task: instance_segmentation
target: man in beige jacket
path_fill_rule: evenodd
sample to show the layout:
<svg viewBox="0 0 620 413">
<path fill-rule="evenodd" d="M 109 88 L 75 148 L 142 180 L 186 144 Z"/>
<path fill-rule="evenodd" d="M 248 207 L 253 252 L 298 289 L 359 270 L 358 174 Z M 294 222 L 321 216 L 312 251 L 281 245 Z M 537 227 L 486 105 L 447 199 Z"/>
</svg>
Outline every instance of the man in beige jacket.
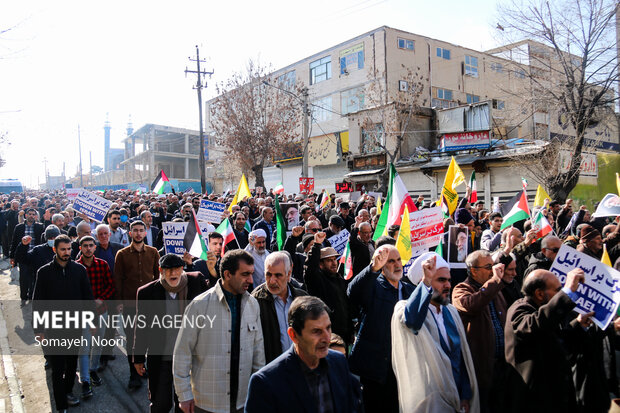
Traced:
<svg viewBox="0 0 620 413">
<path fill-rule="evenodd" d="M 254 271 L 253 258 L 248 252 L 241 250 L 231 250 L 222 258 L 220 268 L 221 276 L 214 288 L 198 296 L 187 306 L 184 316 L 184 322 L 179 331 L 174 349 L 173 364 L 174 383 L 180 407 L 185 412 L 207 412 L 218 413 L 241 412 L 245 402 L 250 376 L 265 364 L 264 348 L 258 301 L 247 293 L 248 286 L 253 282 L 252 276 Z"/>
</svg>

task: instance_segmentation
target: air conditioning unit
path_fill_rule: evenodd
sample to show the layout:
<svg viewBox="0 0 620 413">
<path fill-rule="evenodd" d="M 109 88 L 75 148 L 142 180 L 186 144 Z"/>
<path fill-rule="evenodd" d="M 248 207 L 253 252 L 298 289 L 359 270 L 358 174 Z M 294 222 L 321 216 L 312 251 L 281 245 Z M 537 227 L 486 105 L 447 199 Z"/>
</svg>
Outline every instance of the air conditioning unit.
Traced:
<svg viewBox="0 0 620 413">
<path fill-rule="evenodd" d="M 408 91 L 408 82 L 404 80 L 400 80 L 399 83 L 399 91 L 405 92 Z"/>
</svg>

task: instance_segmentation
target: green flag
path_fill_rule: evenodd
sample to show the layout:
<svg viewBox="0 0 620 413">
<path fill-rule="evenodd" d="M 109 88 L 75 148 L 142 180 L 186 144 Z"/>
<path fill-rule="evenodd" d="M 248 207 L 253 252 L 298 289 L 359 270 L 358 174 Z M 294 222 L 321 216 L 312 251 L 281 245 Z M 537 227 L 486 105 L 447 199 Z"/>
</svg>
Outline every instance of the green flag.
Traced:
<svg viewBox="0 0 620 413">
<path fill-rule="evenodd" d="M 278 250 L 282 250 L 286 239 L 286 235 L 287 227 L 279 205 L 279 195 L 275 195 L 275 202 L 276 222 L 277 226 L 276 233 Z"/>
</svg>

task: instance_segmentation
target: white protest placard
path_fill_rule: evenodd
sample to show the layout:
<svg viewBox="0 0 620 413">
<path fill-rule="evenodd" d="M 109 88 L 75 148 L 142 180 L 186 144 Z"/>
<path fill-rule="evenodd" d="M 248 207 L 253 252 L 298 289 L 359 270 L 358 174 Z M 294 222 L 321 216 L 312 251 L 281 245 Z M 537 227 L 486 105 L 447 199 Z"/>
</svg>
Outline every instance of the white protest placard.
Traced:
<svg viewBox="0 0 620 413">
<path fill-rule="evenodd" d="M 183 242 L 188 224 L 187 222 L 163 222 L 162 226 L 164 245 L 166 253 L 171 253 L 182 256 L 185 250 Z M 206 222 L 198 222 L 206 244 L 208 247 L 208 234 L 214 231 L 214 227 Z"/>
<path fill-rule="evenodd" d="M 68 200 L 72 201 L 75 200 L 75 199 L 80 191 L 84 189 L 80 188 L 67 188 L 66 191 L 66 195 Z"/>
<path fill-rule="evenodd" d="M 78 193 L 73 203 L 73 207 L 75 211 L 83 213 L 88 217 L 98 222 L 102 222 L 111 206 L 112 202 L 92 193 L 82 189 Z"/>
<path fill-rule="evenodd" d="M 217 224 L 221 223 L 224 211 L 226 207 L 225 203 L 220 203 L 207 200 L 201 200 L 200 206 L 196 215 L 198 220 L 201 221 L 211 222 L 212 223 Z"/>
<path fill-rule="evenodd" d="M 593 322 L 602 329 L 606 329 L 617 310 L 620 299 L 620 272 L 595 259 L 564 244 L 558 252 L 550 270 L 556 275 L 563 285 L 566 280 L 566 275 L 575 268 L 581 268 L 585 274 L 585 284 L 580 284 L 576 293 L 579 297 L 574 301 L 577 305 L 574 310 L 582 314 L 594 311 Z"/>
<path fill-rule="evenodd" d="M 437 245 L 441 242 L 443 234 L 443 215 L 440 207 L 433 207 L 410 213 L 411 247 L 412 251 L 427 249 Z"/>
<path fill-rule="evenodd" d="M 598 206 L 595 212 L 592 216 L 597 218 L 600 217 L 612 217 L 620 215 L 620 196 L 613 194 L 607 194 L 601 201 Z"/>
<path fill-rule="evenodd" d="M 349 231 L 343 229 L 340 233 L 329 238 L 328 239 L 331 245 L 340 255 L 344 254 L 347 242 L 349 238 Z"/>
</svg>

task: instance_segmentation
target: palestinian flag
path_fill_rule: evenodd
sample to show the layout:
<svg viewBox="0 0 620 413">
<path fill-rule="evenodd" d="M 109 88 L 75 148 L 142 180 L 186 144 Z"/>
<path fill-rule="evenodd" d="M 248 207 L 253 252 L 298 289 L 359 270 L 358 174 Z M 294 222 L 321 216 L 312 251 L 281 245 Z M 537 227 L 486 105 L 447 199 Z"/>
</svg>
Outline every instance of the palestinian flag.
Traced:
<svg viewBox="0 0 620 413">
<path fill-rule="evenodd" d="M 476 182 L 475 171 L 472 171 L 472 173 L 470 179 L 469 186 L 471 189 L 471 193 L 470 198 L 469 200 L 470 204 L 476 203 L 478 199 L 477 194 L 477 186 Z"/>
<path fill-rule="evenodd" d="M 393 164 L 390 164 L 389 185 L 387 194 L 380 217 L 373 236 L 373 240 L 377 239 L 381 236 L 387 234 L 387 229 L 392 225 L 400 225 L 405 206 L 407 206 L 409 212 L 415 212 L 417 209 L 406 188 L 395 168 Z"/>
<path fill-rule="evenodd" d="M 224 219 L 216 229 L 215 231 L 223 236 L 223 245 L 221 253 L 222 257 L 224 254 L 226 245 L 233 240 L 236 240 L 235 234 L 234 234 L 232 226 L 229 219 Z"/>
<path fill-rule="evenodd" d="M 345 253 L 341 258 L 339 263 L 344 265 L 344 276 L 345 280 L 349 280 L 353 277 L 352 260 L 352 256 L 349 242 L 347 242 L 346 246 Z"/>
<path fill-rule="evenodd" d="M 284 192 L 284 188 L 282 182 L 280 182 L 274 189 L 274 193 L 280 195 L 278 194 L 282 194 Z"/>
<path fill-rule="evenodd" d="M 276 195 L 275 200 L 276 224 L 276 238 L 277 242 L 278 250 L 283 250 L 283 246 L 286 239 L 287 225 L 279 205 L 279 197 L 280 196 Z"/>
<path fill-rule="evenodd" d="M 248 233 L 252 232 L 252 230 L 249 219 L 246 219 L 246 221 L 244 227 L 248 232 Z"/>
<path fill-rule="evenodd" d="M 533 227 L 537 229 L 536 235 L 538 239 L 542 238 L 553 231 L 551 226 L 545 216 L 544 216 L 540 210 L 535 217 L 533 223 Z"/>
<path fill-rule="evenodd" d="M 151 185 L 151 192 L 153 192 L 159 194 L 163 194 L 164 192 L 164 187 L 166 182 L 169 182 L 169 180 L 162 169 Z"/>
<path fill-rule="evenodd" d="M 524 220 L 530 217 L 530 213 L 526 194 L 525 190 L 520 191 L 504 205 L 502 206 L 501 211 L 504 220 L 500 229 L 502 230 L 505 228 L 510 226 L 519 221 Z"/>
<path fill-rule="evenodd" d="M 194 257 L 206 260 L 207 258 L 207 245 L 206 245 L 200 228 L 193 209 L 190 217 L 183 242 L 184 247 L 187 252 Z"/>
</svg>

